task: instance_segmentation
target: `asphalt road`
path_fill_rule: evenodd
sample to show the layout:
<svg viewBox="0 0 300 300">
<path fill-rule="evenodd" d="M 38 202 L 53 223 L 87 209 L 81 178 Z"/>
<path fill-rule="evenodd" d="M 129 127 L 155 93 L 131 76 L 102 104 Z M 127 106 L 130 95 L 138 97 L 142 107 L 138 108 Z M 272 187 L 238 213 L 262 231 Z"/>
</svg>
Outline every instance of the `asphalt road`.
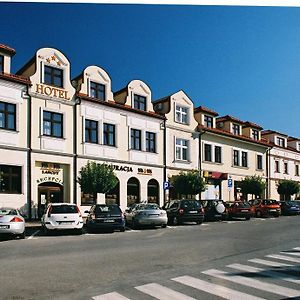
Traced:
<svg viewBox="0 0 300 300">
<path fill-rule="evenodd" d="M 0 242 L 0 260 L 1 288 L 0 299 L 92 299 L 151 299 L 174 300 L 187 299 L 247 299 L 246 296 L 253 295 L 248 300 L 261 299 L 300 299 L 300 247 L 300 216 L 247 220 L 243 221 L 212 222 L 195 225 L 190 224 L 174 227 L 138 230 L 127 230 L 123 232 L 77 235 L 68 233 L 46 236 L 32 228 L 29 236 L 24 240 L 9 240 Z M 253 259 L 266 260 L 283 265 L 279 267 L 262 265 L 256 262 L 248 262 Z M 272 254 L 287 256 L 290 260 L 266 256 Z M 239 264 L 240 271 L 227 266 L 231 264 Z M 189 286 L 196 277 L 198 289 Z M 110 292 L 110 298 L 99 296 Z M 239 281 L 242 277 L 237 275 L 241 275 L 247 282 Z M 230 294 L 232 290 L 238 294 Z M 261 284 L 253 280 L 260 280 Z M 252 271 L 246 268 L 252 267 Z"/>
</svg>

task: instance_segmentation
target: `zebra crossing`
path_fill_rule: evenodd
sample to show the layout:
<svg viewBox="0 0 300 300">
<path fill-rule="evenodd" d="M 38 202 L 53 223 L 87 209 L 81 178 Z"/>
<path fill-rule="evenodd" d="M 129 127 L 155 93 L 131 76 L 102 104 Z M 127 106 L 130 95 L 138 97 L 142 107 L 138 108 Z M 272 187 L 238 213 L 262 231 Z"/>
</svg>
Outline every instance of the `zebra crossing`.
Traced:
<svg viewBox="0 0 300 300">
<path fill-rule="evenodd" d="M 172 278 L 170 278 L 170 283 L 177 283 L 176 288 L 171 284 L 171 288 L 164 283 L 151 282 L 146 284 L 133 287 L 133 290 L 138 291 L 140 296 L 132 297 L 127 296 L 116 291 L 109 293 L 93 296 L 92 300 L 133 300 L 148 299 L 171 300 L 223 299 L 236 300 L 251 300 L 296 299 L 300 300 L 300 246 L 287 251 L 281 251 L 280 254 L 269 254 L 262 258 L 256 258 L 250 259 L 245 263 L 234 263 L 225 266 L 225 270 L 215 269 L 210 269 L 203 271 L 195 277 L 186 275 Z M 187 289 L 193 291 L 189 293 Z"/>
</svg>

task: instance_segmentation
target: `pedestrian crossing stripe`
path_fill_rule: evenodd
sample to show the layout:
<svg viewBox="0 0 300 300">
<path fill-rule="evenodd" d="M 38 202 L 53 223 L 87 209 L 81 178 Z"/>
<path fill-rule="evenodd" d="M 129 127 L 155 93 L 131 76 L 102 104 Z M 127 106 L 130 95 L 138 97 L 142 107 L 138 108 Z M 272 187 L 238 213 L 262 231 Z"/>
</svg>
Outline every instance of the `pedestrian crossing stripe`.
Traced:
<svg viewBox="0 0 300 300">
<path fill-rule="evenodd" d="M 289 261 L 293 262 L 300 263 L 300 259 L 298 258 L 290 257 L 282 255 L 279 255 L 273 254 L 271 255 L 267 255 L 267 257 L 274 258 L 282 260 Z"/>
<path fill-rule="evenodd" d="M 247 260 L 254 263 L 262 264 L 267 266 L 276 267 L 293 267 L 293 265 L 289 264 L 276 262 L 262 259 L 256 259 L 258 258 Z"/>
<path fill-rule="evenodd" d="M 93 297 L 91 298 L 94 300 L 131 300 L 127 298 L 118 293 L 114 292 L 110 293 L 109 293 Z"/>
</svg>

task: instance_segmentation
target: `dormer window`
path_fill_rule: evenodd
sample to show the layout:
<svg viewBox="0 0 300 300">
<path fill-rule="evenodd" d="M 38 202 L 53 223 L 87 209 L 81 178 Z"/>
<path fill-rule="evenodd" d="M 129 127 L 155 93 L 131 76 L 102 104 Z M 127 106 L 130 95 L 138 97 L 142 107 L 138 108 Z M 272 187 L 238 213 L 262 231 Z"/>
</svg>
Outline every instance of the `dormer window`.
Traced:
<svg viewBox="0 0 300 300">
<path fill-rule="evenodd" d="M 105 85 L 98 83 L 94 82 L 90 82 L 90 97 L 97 98 L 97 99 L 105 101 Z"/>
<path fill-rule="evenodd" d="M 252 138 L 255 140 L 259 140 L 259 131 L 254 129 L 252 129 Z"/>
<path fill-rule="evenodd" d="M 2 55 L 0 55 L 0 72 L 4 72 L 4 56 Z"/>
<path fill-rule="evenodd" d="M 298 143 L 298 147 L 297 150 L 300 151 L 300 143 Z"/>
<path fill-rule="evenodd" d="M 175 116 L 175 121 L 179 123 L 188 124 L 188 109 L 187 107 L 183 107 L 178 105 L 176 105 Z"/>
<path fill-rule="evenodd" d="M 240 125 L 237 124 L 233 124 L 232 126 L 233 134 L 236 135 L 240 135 Z"/>
<path fill-rule="evenodd" d="M 278 146 L 285 147 L 285 142 L 284 138 L 278 137 L 277 137 L 276 141 Z"/>
<path fill-rule="evenodd" d="M 210 128 L 214 127 L 213 126 L 213 117 L 206 115 L 204 115 L 204 126 Z"/>
<path fill-rule="evenodd" d="M 134 99 L 133 108 L 141 110 L 146 111 L 146 97 L 140 95 L 134 94 Z"/>
<path fill-rule="evenodd" d="M 63 70 L 61 69 L 56 68 L 48 66 L 44 66 L 44 83 L 46 84 L 55 86 L 63 88 Z"/>
</svg>

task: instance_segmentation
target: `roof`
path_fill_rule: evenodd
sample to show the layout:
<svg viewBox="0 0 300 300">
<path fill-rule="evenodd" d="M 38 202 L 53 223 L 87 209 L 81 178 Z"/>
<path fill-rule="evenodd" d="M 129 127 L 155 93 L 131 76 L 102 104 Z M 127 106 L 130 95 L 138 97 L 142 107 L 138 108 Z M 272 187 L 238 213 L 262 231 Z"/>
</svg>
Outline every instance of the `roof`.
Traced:
<svg viewBox="0 0 300 300">
<path fill-rule="evenodd" d="M 267 140 L 263 139 L 258 141 L 251 138 L 247 136 L 241 135 L 235 135 L 227 131 L 221 129 L 215 128 L 209 128 L 202 125 L 199 125 L 198 128 L 199 131 L 204 130 L 205 132 L 209 132 L 221 135 L 224 135 L 232 138 L 249 142 L 254 144 L 258 144 L 263 146 L 270 147 L 271 145 Z"/>
<path fill-rule="evenodd" d="M 7 46 L 3 44 L 0 44 L 0 50 L 1 50 L 11 55 L 12 56 L 16 54 L 16 51 L 14 49 Z"/>
<path fill-rule="evenodd" d="M 272 130 L 265 130 L 261 132 L 262 135 L 277 134 L 287 137 L 288 137 L 288 135 Z"/>
<path fill-rule="evenodd" d="M 81 93 L 77 93 L 77 96 L 82 99 L 85 100 L 99 104 L 111 107 L 118 108 L 124 110 L 129 111 L 140 114 L 145 115 L 151 117 L 158 118 L 164 120 L 165 118 L 165 117 L 161 115 L 154 112 L 148 112 L 133 108 L 130 106 L 124 104 L 120 104 L 113 101 L 100 101 L 95 98 L 93 98 Z"/>
<path fill-rule="evenodd" d="M 5 73 L 0 73 L 0 79 L 2 79 L 15 82 L 24 84 L 29 85 L 31 84 L 31 81 L 28 79 L 24 77 L 16 75 Z"/>
<path fill-rule="evenodd" d="M 229 115 L 225 115 L 227 116 L 220 117 L 215 120 L 218 122 L 227 121 L 231 121 L 239 123 L 243 125 L 244 123 L 245 122 L 241 120 L 232 116 Z"/>
<path fill-rule="evenodd" d="M 200 112 L 205 112 L 210 114 L 214 116 L 218 116 L 219 115 L 218 113 L 203 106 L 200 106 L 194 109 L 194 111 L 195 113 Z"/>
<path fill-rule="evenodd" d="M 157 103 L 170 101 L 171 95 L 155 100 L 153 100 L 152 103 L 155 104 Z"/>
<path fill-rule="evenodd" d="M 21 66 L 21 70 L 20 68 L 16 73 L 18 75 L 22 74 L 29 66 L 35 62 L 36 55 L 34 55 L 22 68 Z"/>
<path fill-rule="evenodd" d="M 288 141 L 290 142 L 291 141 L 300 141 L 300 138 L 292 137 L 288 137 Z"/>
<path fill-rule="evenodd" d="M 121 94 L 122 93 L 126 91 L 127 93 L 128 89 L 128 85 L 125 86 L 125 87 L 113 93 L 115 95 Z"/>
<path fill-rule="evenodd" d="M 244 121 L 244 126 L 242 127 L 251 127 L 261 130 L 263 129 L 261 126 L 252 122 L 246 121 L 245 123 Z"/>
</svg>

